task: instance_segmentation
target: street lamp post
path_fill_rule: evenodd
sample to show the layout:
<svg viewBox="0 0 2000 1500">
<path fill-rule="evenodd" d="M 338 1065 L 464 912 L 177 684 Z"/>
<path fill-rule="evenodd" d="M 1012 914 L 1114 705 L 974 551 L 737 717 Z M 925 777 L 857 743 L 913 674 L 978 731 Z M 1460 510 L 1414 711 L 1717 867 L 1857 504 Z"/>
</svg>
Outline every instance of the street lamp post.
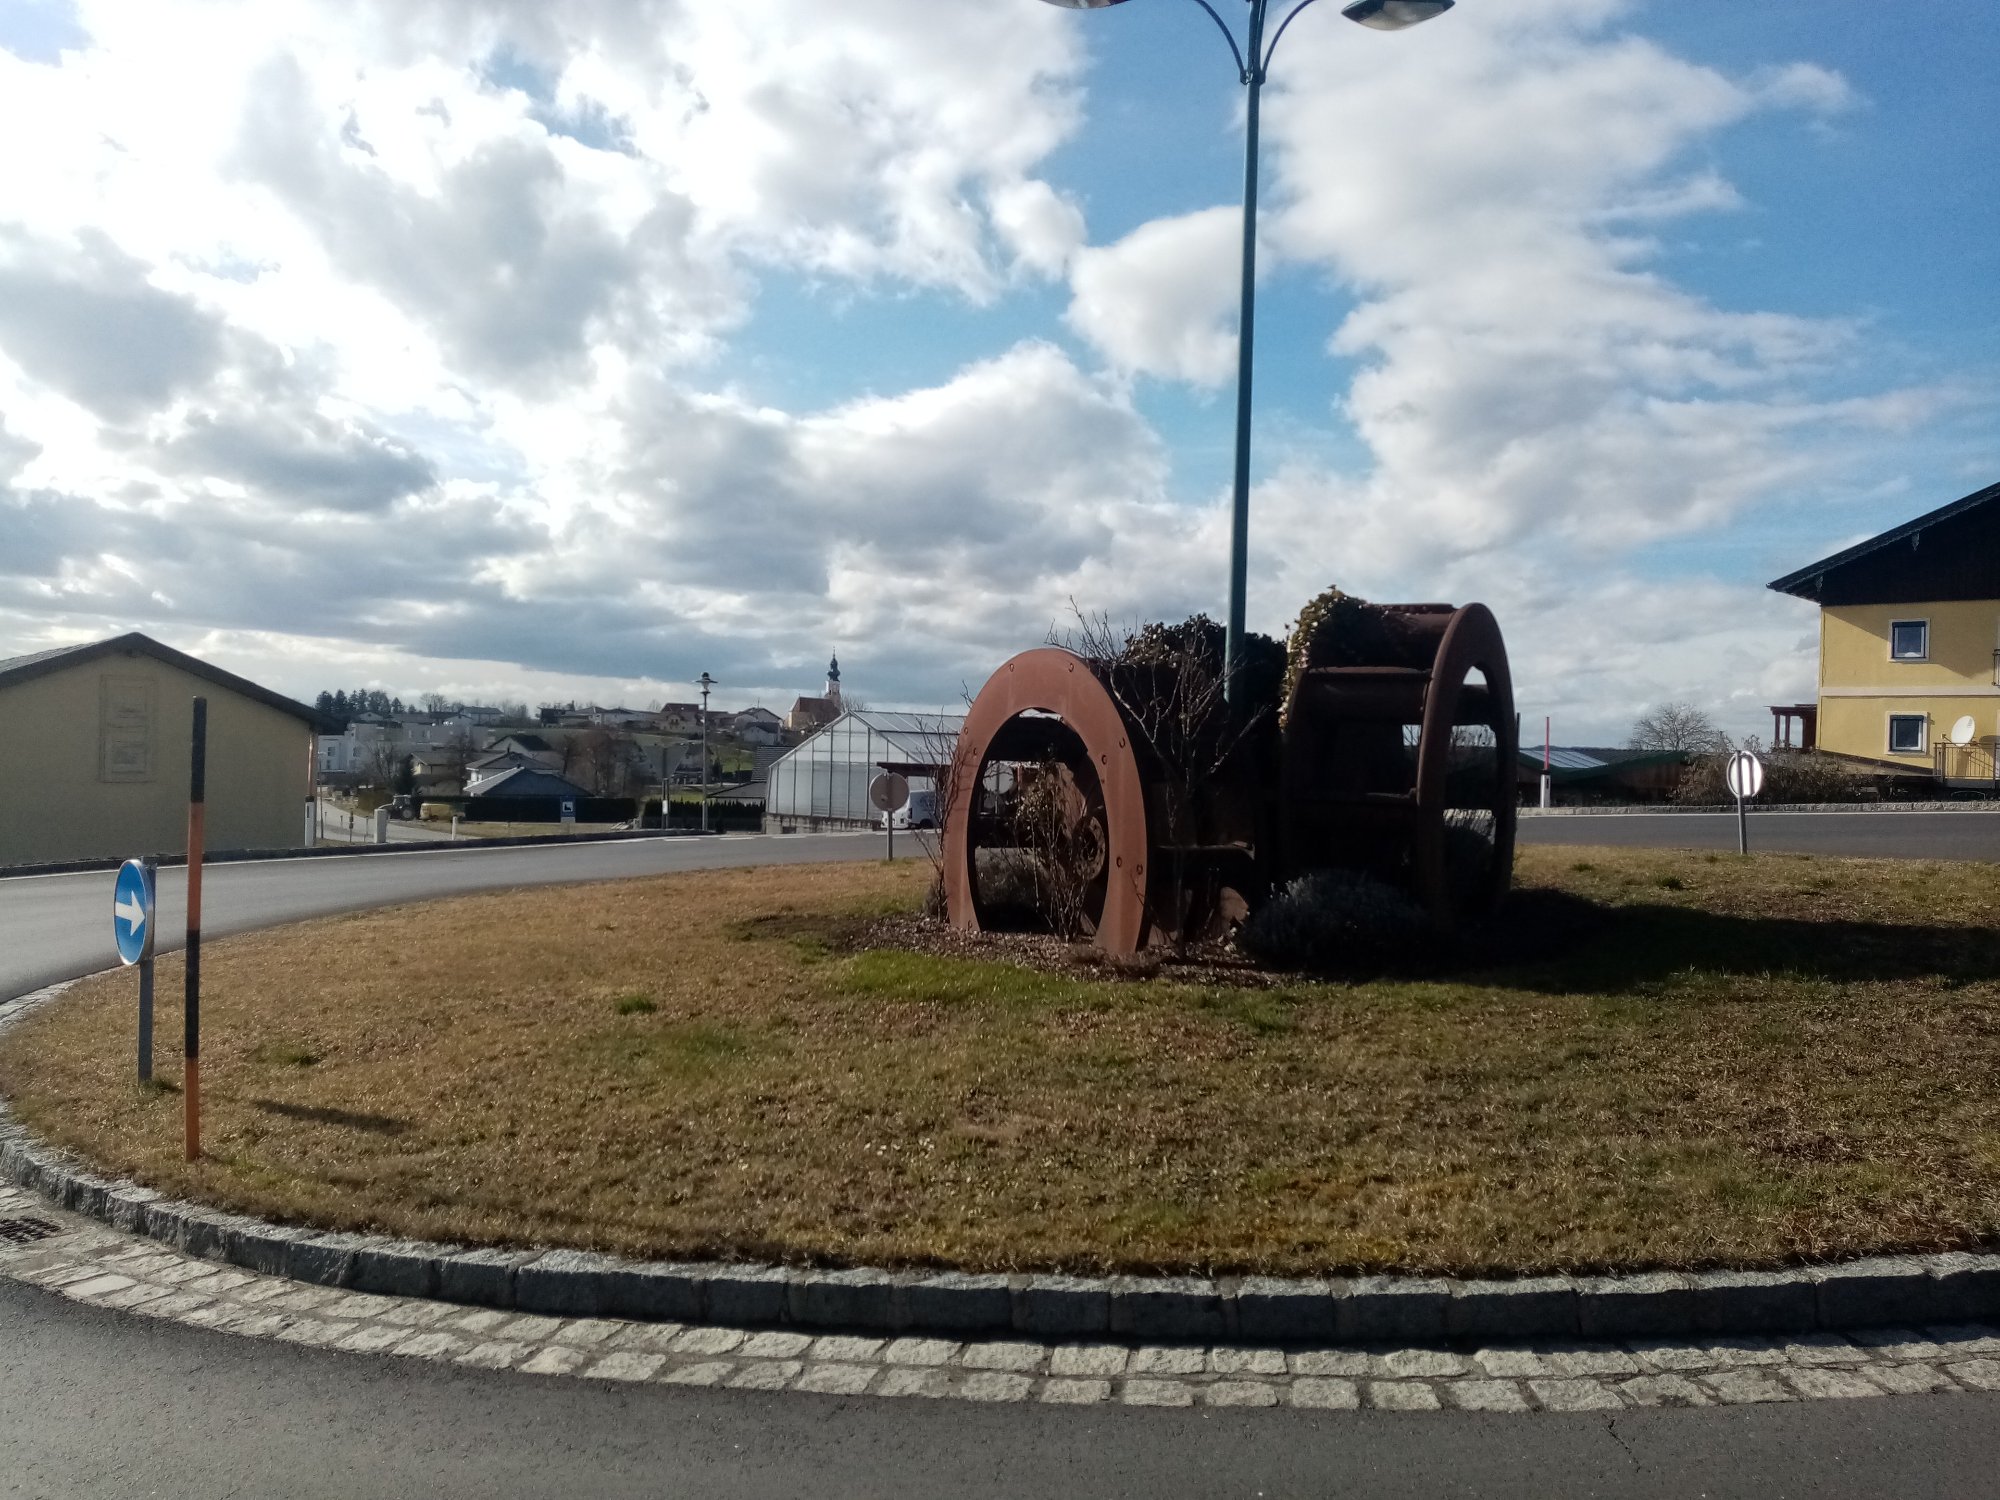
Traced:
<svg viewBox="0 0 2000 1500">
<path fill-rule="evenodd" d="M 1252 395 L 1254 352 L 1255 272 L 1261 93 L 1275 49 L 1292 22 L 1314 0 L 1298 0 L 1266 45 L 1265 38 L 1269 0 L 1250 0 L 1246 45 L 1239 46 L 1235 34 L 1207 0 L 1194 0 L 1216 24 L 1228 42 L 1246 92 L 1246 123 L 1236 424 L 1232 500 L 1229 600 L 1225 643 L 1224 692 L 1233 699 L 1245 632 Z M 1353 0 L 1342 9 L 1349 19 L 1377 30 L 1399 30 L 1430 19 L 1451 8 L 1456 0 Z M 1127 0 L 1045 0 L 1068 10 L 1104 8 Z"/>
<path fill-rule="evenodd" d="M 702 696 L 701 721 L 702 738 L 701 831 L 706 832 L 709 826 L 709 782 L 710 766 L 708 742 L 708 731 L 709 721 L 708 704 L 710 689 L 718 682 L 705 670 L 699 680 Z"/>
</svg>

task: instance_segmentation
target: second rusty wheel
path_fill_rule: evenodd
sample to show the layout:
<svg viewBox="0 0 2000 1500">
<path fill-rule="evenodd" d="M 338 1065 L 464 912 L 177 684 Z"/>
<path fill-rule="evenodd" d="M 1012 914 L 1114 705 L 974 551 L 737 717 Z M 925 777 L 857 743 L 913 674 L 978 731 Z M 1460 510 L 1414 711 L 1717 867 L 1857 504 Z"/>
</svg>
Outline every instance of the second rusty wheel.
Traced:
<svg viewBox="0 0 2000 1500">
<path fill-rule="evenodd" d="M 1020 795 L 1019 767 L 1047 768 L 1059 781 L 1058 805 L 1069 808 L 1075 849 L 1087 857 L 1083 926 L 1108 953 L 1131 954 L 1143 947 L 1149 934 L 1147 798 L 1131 736 L 1110 694 L 1083 659 L 1055 647 L 1018 654 L 999 669 L 977 695 L 961 732 L 947 780 L 943 878 L 949 920 L 960 929 L 982 930 L 992 914 L 981 893 L 980 854 L 1005 842 L 1006 802 Z"/>
</svg>

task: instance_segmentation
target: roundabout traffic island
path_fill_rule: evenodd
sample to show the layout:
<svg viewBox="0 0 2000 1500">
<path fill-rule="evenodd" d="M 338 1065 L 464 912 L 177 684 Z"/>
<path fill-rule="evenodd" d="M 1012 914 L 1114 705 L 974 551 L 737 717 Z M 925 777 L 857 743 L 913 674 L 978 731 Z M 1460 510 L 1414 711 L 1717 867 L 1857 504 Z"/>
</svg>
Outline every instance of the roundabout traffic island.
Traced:
<svg viewBox="0 0 2000 1500">
<path fill-rule="evenodd" d="M 205 958 L 206 1155 L 181 1161 L 175 1058 L 162 1052 L 151 1090 L 132 1081 L 132 979 L 100 975 L 13 1019 L 0 1038 L 0 1087 L 17 1121 L 0 1130 L 0 1166 L 74 1207 L 191 1250 L 322 1283 L 545 1311 L 727 1322 L 1271 1341 L 1590 1336 L 1961 1321 L 2000 1313 L 2000 1142 L 1991 1120 L 2000 1044 L 2000 898 L 1979 866 L 1528 849 L 1508 908 L 1525 934 L 1516 950 L 1332 979 L 1251 969 L 1239 954 L 1191 949 L 1131 967 L 1055 942 L 952 934 L 918 916 L 932 872 L 923 863 L 754 870 L 486 895 L 322 921 L 213 944 Z"/>
</svg>

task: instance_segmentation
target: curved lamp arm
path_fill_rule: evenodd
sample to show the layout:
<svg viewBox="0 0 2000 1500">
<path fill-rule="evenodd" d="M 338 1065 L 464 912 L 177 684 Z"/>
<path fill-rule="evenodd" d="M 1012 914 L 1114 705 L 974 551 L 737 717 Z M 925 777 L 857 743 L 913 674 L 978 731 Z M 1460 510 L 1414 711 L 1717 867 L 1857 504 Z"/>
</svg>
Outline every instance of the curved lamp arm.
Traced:
<svg viewBox="0 0 2000 1500">
<path fill-rule="evenodd" d="M 1267 72 L 1278 45 L 1286 31 L 1299 14 L 1311 5 L 1314 0 L 1300 0 L 1299 4 L 1289 13 L 1279 27 L 1259 64 L 1259 72 Z"/>
<path fill-rule="evenodd" d="M 1248 84 L 1250 77 L 1250 72 L 1240 48 L 1233 33 L 1207 0 L 1194 0 L 1210 17 L 1224 36 L 1235 59 L 1242 81 Z M 1306 5 L 1312 0 L 1303 0 Z"/>
</svg>

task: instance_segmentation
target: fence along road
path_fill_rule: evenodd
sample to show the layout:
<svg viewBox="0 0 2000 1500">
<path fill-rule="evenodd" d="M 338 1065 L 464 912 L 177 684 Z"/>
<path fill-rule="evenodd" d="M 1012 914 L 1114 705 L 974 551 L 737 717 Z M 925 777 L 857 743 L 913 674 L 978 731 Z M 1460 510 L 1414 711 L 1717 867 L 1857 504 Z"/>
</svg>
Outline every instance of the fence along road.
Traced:
<svg viewBox="0 0 2000 1500">
<path fill-rule="evenodd" d="M 204 874 L 204 933 L 212 936 L 246 931 L 311 917 L 492 889 L 655 875 L 674 871 L 883 858 L 882 836 L 865 833 L 742 837 L 668 837 L 554 845 L 325 856 L 209 865 Z M 0 879 L 0 1003 L 51 983 L 103 969 L 115 963 L 110 922 L 115 871 Z M 185 869 L 172 867 L 159 870 L 157 893 L 160 952 L 179 948 L 185 924 Z"/>
<path fill-rule="evenodd" d="M 1751 807 L 1752 850 L 1825 856 L 2000 861 L 2000 811 L 1928 812 L 1761 812 Z M 1713 812 L 1590 813 L 1523 816 L 1517 837 L 1521 843 L 1694 849 L 1736 852 L 1736 813 L 1732 808 Z"/>
</svg>

